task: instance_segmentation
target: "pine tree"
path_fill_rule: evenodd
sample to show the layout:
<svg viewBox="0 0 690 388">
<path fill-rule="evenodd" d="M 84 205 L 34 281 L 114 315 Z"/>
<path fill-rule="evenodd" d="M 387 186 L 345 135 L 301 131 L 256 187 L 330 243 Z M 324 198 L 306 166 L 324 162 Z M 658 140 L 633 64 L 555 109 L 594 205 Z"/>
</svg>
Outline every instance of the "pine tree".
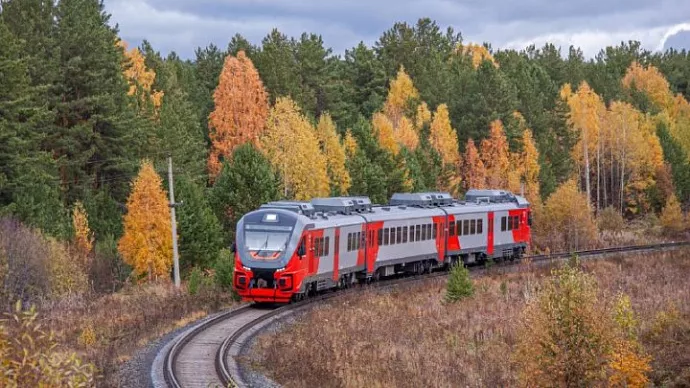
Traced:
<svg viewBox="0 0 690 388">
<path fill-rule="evenodd" d="M 169 275 L 172 264 L 172 251 L 170 213 L 166 194 L 162 188 L 162 181 L 154 169 L 150 161 L 143 159 L 139 173 L 132 185 L 132 191 L 127 201 L 127 213 L 124 218 L 124 234 L 118 243 L 118 250 L 126 263 L 133 267 L 134 273 L 138 276 L 146 273 L 149 280 Z"/>
<path fill-rule="evenodd" d="M 0 212 L 12 213 L 27 224 L 39 228 L 54 236 L 67 237 L 68 223 L 68 214 L 63 205 L 56 165 L 49 153 L 40 150 L 42 139 L 41 134 L 50 124 L 54 116 L 47 108 L 41 86 L 32 86 L 28 64 L 34 60 L 24 56 L 26 51 L 22 42 L 7 26 L 8 9 L 3 11 L 0 16 L 0 105 Z M 14 2 L 8 5 L 10 10 L 16 10 Z"/>
<path fill-rule="evenodd" d="M 318 140 L 311 125 L 301 113 L 295 102 L 288 98 L 280 97 L 269 113 L 265 135 L 261 138 L 261 148 L 271 162 L 278 170 L 285 185 L 286 197 L 301 200 L 308 200 L 314 197 L 329 195 L 329 182 L 326 157 L 320 152 Z"/>
<path fill-rule="evenodd" d="M 180 264 L 181 271 L 185 272 L 193 267 L 210 268 L 218 258 L 224 242 L 223 230 L 205 195 L 204 187 L 197 184 L 184 173 L 175 180 L 175 198 L 184 204 L 177 208 L 179 242 Z"/>
<path fill-rule="evenodd" d="M 267 96 L 258 72 L 251 61 L 241 50 L 236 57 L 231 56 L 227 57 L 220 77 L 220 81 L 214 93 L 215 110 L 209 115 L 209 126 L 212 145 L 208 165 L 211 177 L 215 177 L 219 171 L 221 158 L 230 158 L 235 147 L 246 142 L 252 142 L 256 144 L 264 130 L 268 111 L 268 105 Z"/>
<path fill-rule="evenodd" d="M 331 193 L 336 196 L 346 194 L 351 184 L 350 177 L 345 165 L 346 159 L 346 153 L 330 114 L 324 113 L 319 117 L 319 121 L 316 130 L 316 134 L 319 140 L 320 147 L 327 160 L 329 181 L 331 185 Z"/>
<path fill-rule="evenodd" d="M 246 143 L 236 148 L 232 160 L 226 161 L 210 192 L 210 203 L 217 217 L 223 225 L 223 229 L 229 233 L 230 242 L 234 239 L 234 231 L 237 223 L 244 214 L 257 208 L 262 204 L 281 198 L 281 179 L 277 172 L 264 155 L 252 143 Z"/>
<path fill-rule="evenodd" d="M 122 49 L 116 46 L 117 31 L 108 25 L 109 17 L 103 10 L 104 5 L 96 0 L 63 0 L 58 3 L 57 14 L 57 40 L 59 48 L 59 69 L 56 86 L 58 103 L 56 123 L 58 128 L 48 136 L 45 144 L 59 161 L 60 172 L 63 182 L 67 186 L 68 202 L 81 198 L 91 189 L 98 188 L 105 182 L 111 182 L 114 195 L 124 200 L 127 189 L 124 177 L 131 176 L 136 170 L 138 156 L 150 133 L 150 123 L 136 115 L 132 98 L 127 95 L 128 86 L 121 70 L 123 58 Z"/>
</svg>

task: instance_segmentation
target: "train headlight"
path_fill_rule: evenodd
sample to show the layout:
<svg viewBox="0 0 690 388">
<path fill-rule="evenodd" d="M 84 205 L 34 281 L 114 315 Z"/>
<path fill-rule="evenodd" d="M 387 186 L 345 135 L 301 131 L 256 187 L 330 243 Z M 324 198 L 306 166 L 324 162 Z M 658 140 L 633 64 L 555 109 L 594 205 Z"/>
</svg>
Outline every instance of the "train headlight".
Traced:
<svg viewBox="0 0 690 388">
<path fill-rule="evenodd" d="M 251 268 L 245 266 L 241 267 L 246 271 L 251 271 Z"/>
<path fill-rule="evenodd" d="M 280 268 L 276 270 L 276 272 L 280 272 L 285 271 L 285 267 L 281 268 Z"/>
</svg>

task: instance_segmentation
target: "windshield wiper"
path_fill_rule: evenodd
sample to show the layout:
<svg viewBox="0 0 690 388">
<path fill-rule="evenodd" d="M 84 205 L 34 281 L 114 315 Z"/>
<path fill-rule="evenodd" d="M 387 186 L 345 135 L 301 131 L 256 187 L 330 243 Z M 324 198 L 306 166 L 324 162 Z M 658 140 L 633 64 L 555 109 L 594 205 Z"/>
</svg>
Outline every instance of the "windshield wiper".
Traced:
<svg viewBox="0 0 690 388">
<path fill-rule="evenodd" d="M 256 254 L 257 254 L 258 257 L 260 254 L 264 249 L 265 248 L 267 248 L 269 239 L 269 235 L 267 234 L 266 240 L 264 244 L 260 247 Z"/>
</svg>

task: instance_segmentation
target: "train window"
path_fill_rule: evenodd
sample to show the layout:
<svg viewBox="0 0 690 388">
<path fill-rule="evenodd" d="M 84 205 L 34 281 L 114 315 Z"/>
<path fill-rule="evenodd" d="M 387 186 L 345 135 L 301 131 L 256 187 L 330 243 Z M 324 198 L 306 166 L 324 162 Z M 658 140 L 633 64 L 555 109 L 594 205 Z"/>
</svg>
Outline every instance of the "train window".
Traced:
<svg viewBox="0 0 690 388">
<path fill-rule="evenodd" d="M 470 220 L 470 234 L 472 234 L 472 235 L 476 234 L 476 221 L 477 220 L 474 219 Z"/>
<path fill-rule="evenodd" d="M 352 251 L 352 233 L 348 233 L 348 238 L 347 249 L 348 253 L 350 251 Z"/>
<path fill-rule="evenodd" d="M 419 224 L 414 226 L 415 233 L 413 241 L 418 241 L 422 240 L 420 239 L 421 235 L 420 234 L 421 232 Z"/>
<path fill-rule="evenodd" d="M 478 234 L 482 234 L 483 232 L 483 219 L 478 219 L 477 222 L 477 232 Z"/>
<path fill-rule="evenodd" d="M 406 226 L 404 226 L 402 230 L 402 241 L 403 243 L 407 243 L 408 239 L 408 227 Z"/>
<path fill-rule="evenodd" d="M 519 216 L 514 216 L 514 225 L 513 229 L 519 229 L 519 222 L 520 224 Z"/>
<path fill-rule="evenodd" d="M 397 227 L 396 236 L 396 244 L 398 244 L 402 243 L 402 227 Z"/>
<path fill-rule="evenodd" d="M 452 222 L 450 223 L 449 224 L 448 233 L 449 237 L 455 236 L 455 224 L 456 223 Z"/>
<path fill-rule="evenodd" d="M 501 231 L 506 231 L 507 227 L 506 222 L 506 217 L 502 217 L 501 220 Z"/>
<path fill-rule="evenodd" d="M 427 224 L 423 224 L 422 227 L 421 236 L 421 240 L 423 241 L 427 240 Z"/>
<path fill-rule="evenodd" d="M 383 231 L 384 230 L 380 229 L 376 231 L 377 235 L 377 239 L 378 245 L 379 246 L 383 245 Z"/>
<path fill-rule="evenodd" d="M 320 256 L 319 252 L 320 238 L 318 238 L 318 237 L 314 239 L 314 256 L 318 257 L 319 256 Z"/>
<path fill-rule="evenodd" d="M 325 239 L 325 246 L 324 255 L 327 256 L 329 255 L 329 247 L 330 241 L 329 243 L 329 239 L 328 235 Z"/>
<path fill-rule="evenodd" d="M 427 224 L 427 239 L 431 239 L 433 238 L 432 231 L 432 224 Z"/>
<path fill-rule="evenodd" d="M 364 240 L 362 235 L 361 232 L 357 232 L 357 250 L 359 250 L 363 245 L 364 247 Z"/>
<path fill-rule="evenodd" d="M 463 220 L 463 235 L 469 235 L 469 220 Z"/>
<path fill-rule="evenodd" d="M 360 248 L 365 248 L 366 246 L 366 234 L 362 232 L 361 231 L 360 244 Z"/>
<path fill-rule="evenodd" d="M 432 238 L 435 239 L 437 238 L 438 229 L 438 225 L 439 224 L 435 223 L 433 225 L 433 231 Z"/>
<path fill-rule="evenodd" d="M 384 228 L 383 231 L 383 245 L 388 245 L 389 243 L 389 230 L 388 228 Z"/>
<path fill-rule="evenodd" d="M 461 224 L 462 226 L 462 221 L 458 220 L 454 225 L 454 227 L 456 230 L 458 236 L 462 236 L 462 229 Z"/>
<path fill-rule="evenodd" d="M 415 230 L 415 226 L 413 225 L 409 227 L 409 240 L 410 242 L 414 242 L 415 240 L 414 236 Z"/>
</svg>

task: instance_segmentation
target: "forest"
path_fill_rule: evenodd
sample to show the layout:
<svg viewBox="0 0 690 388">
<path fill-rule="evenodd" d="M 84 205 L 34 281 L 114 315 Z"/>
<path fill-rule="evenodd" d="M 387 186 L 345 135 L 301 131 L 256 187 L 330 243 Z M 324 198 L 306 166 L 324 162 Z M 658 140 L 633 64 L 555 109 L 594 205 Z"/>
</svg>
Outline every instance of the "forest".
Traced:
<svg viewBox="0 0 690 388">
<path fill-rule="evenodd" d="M 374 203 L 385 203 L 394 192 L 442 190 L 460 198 L 468 188 L 501 188 L 525 195 L 536 209 L 535 250 L 572 249 L 597 244 L 602 230 L 620 231 L 628 224 L 641 221 L 674 235 L 687 229 L 683 209 L 690 201 L 690 58 L 687 51 L 650 52 L 635 40 L 604 48 L 593 58 L 585 58 L 579 47 L 532 46 L 519 50 L 493 49 L 489 43 L 465 42 L 461 33 L 425 17 L 414 23 L 396 22 L 370 46 L 357 41 L 343 54 L 335 54 L 315 30 L 292 38 L 273 28 L 258 45 L 231 33 L 225 48 L 213 44 L 197 48 L 193 59 L 181 59 L 174 51 L 164 56 L 145 40 L 137 48 L 121 39 L 102 2 L 94 0 L 0 0 L 0 270 L 0 308 L 10 311 L 18 299 L 24 307 L 75 296 L 111 294 L 127 286 L 172 280 L 172 249 L 167 167 L 172 158 L 181 272 L 192 290 L 209 283 L 228 291 L 232 275 L 232 258 L 228 248 L 234 239 L 234 225 L 243 214 L 270 200 L 337 195 L 368 195 Z"/>
</svg>

